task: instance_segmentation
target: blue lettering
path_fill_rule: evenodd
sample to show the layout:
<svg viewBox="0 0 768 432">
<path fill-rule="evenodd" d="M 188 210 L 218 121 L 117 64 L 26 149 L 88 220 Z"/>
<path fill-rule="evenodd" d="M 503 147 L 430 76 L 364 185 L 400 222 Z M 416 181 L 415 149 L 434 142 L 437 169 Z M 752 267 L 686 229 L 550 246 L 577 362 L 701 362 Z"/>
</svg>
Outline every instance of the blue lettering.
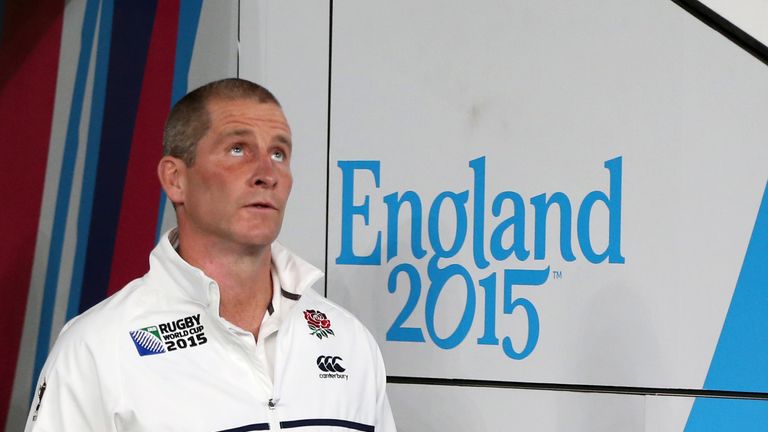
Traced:
<svg viewBox="0 0 768 432">
<path fill-rule="evenodd" d="M 539 334 L 539 318 L 536 309 L 531 301 L 525 298 L 520 297 L 513 300 L 512 287 L 516 285 L 538 286 L 543 284 L 547 281 L 550 271 L 549 266 L 541 270 L 520 270 L 510 269 L 504 270 L 504 291 L 503 314 L 512 314 L 516 308 L 521 307 L 525 310 L 528 322 L 528 333 L 525 345 L 522 351 L 515 350 L 510 337 L 505 337 L 502 342 L 502 348 L 505 354 L 509 357 L 516 360 L 521 360 L 530 355 L 538 342 Z"/>
<path fill-rule="evenodd" d="M 401 263 L 393 268 L 388 279 L 388 292 L 395 293 L 397 289 L 397 280 L 400 273 L 407 275 L 410 285 L 410 289 L 407 301 L 400 313 L 391 326 L 386 335 L 386 340 L 391 341 L 418 342 L 424 342 L 425 340 L 421 329 L 413 327 L 405 327 L 404 323 L 409 318 L 417 304 L 420 297 L 421 289 L 421 279 L 417 269 L 413 265 L 406 263 Z"/>
<path fill-rule="evenodd" d="M 579 242 L 582 252 L 589 262 L 597 264 L 608 258 L 609 263 L 624 264 L 625 260 L 620 251 L 621 235 L 621 212 L 622 156 L 604 162 L 604 166 L 609 170 L 610 184 L 609 188 L 610 198 L 604 192 L 598 191 L 590 192 L 584 199 L 578 212 L 577 229 Z M 590 233 L 590 220 L 592 208 L 597 201 L 602 201 L 608 209 L 609 215 L 609 229 L 608 244 L 605 251 L 601 253 L 595 252 L 591 242 Z"/>
<path fill-rule="evenodd" d="M 429 211 L 428 232 L 430 243 L 436 258 L 446 258 L 451 257 L 457 254 L 463 245 L 466 237 L 467 227 L 467 214 L 465 206 L 468 199 L 469 192 L 465 191 L 460 193 L 446 191 L 439 194 L 433 202 Z M 440 237 L 440 212 L 442 203 L 446 200 L 452 201 L 456 214 L 456 224 L 453 244 L 447 249 L 443 247 Z"/>
<path fill-rule="evenodd" d="M 384 202 L 387 207 L 387 262 L 398 255 L 399 216 L 400 210 L 404 202 L 409 202 L 411 210 L 411 248 L 413 256 L 418 259 L 423 258 L 427 252 L 422 246 L 422 205 L 419 197 L 414 191 L 406 191 L 399 200 L 397 192 L 384 196 Z"/>
<path fill-rule="evenodd" d="M 404 295 L 397 282 L 407 283 L 407 298 L 386 334 L 387 341 L 410 342 L 425 342 L 424 327 L 434 345 L 443 349 L 453 349 L 464 341 L 472 328 L 477 308 L 483 307 L 482 333 L 476 340 L 477 345 L 500 345 L 506 357 L 522 361 L 533 352 L 538 342 L 540 331 L 539 314 L 532 301 L 513 292 L 513 286 L 541 286 L 549 279 L 550 267 L 539 270 L 506 268 L 489 274 L 475 283 L 470 270 L 459 263 L 441 263 L 442 259 L 454 257 L 462 251 L 468 236 L 468 218 L 472 217 L 472 260 L 477 270 L 490 266 L 485 247 L 497 262 L 505 261 L 514 254 L 519 261 L 525 261 L 531 256 L 531 248 L 526 246 L 526 201 L 518 192 L 504 190 L 493 198 L 490 209 L 495 220 L 486 222 L 486 157 L 478 157 L 467 164 L 472 171 L 472 213 L 468 214 L 469 189 L 461 192 L 446 191 L 439 193 L 431 203 L 423 202 L 418 193 L 412 190 L 391 193 L 382 197 L 386 209 L 386 261 L 390 262 L 399 255 L 400 217 L 410 229 L 410 250 L 413 258 L 420 260 L 429 255 L 425 280 L 412 262 L 400 262 L 390 271 L 387 286 L 388 293 Z M 559 245 L 561 257 L 568 262 L 575 260 L 572 243 L 575 236 L 583 256 L 592 264 L 604 262 L 623 264 L 626 260 L 621 253 L 622 157 L 603 162 L 609 173 L 609 192 L 595 190 L 587 194 L 581 203 L 573 202 L 564 192 L 544 193 L 530 197 L 533 214 L 533 255 L 534 260 L 546 260 L 548 214 L 553 205 L 557 205 L 559 221 L 550 220 L 549 224 L 560 231 Z M 341 246 L 336 265 L 380 265 L 382 232 L 378 230 L 367 233 L 376 235 L 375 244 L 367 255 L 354 253 L 355 216 L 362 216 L 364 224 L 368 227 L 371 211 L 371 195 L 363 194 L 362 202 L 355 203 L 355 180 L 364 170 L 372 174 L 376 189 L 380 187 L 380 161 L 338 161 L 342 174 L 341 209 Z M 451 279 L 466 291 L 466 300 L 455 328 L 445 337 L 437 334 L 438 324 L 445 314 L 437 314 L 437 304 L 443 290 Z M 514 344 L 511 336 L 500 337 L 497 333 L 497 317 L 516 313 L 525 312 L 528 334 Z M 592 210 L 599 201 L 608 210 L 608 242 L 604 250 L 596 252 L 591 233 Z M 421 299 L 422 287 L 427 288 L 424 303 L 424 323 L 405 324 L 414 318 Z M 429 204 L 426 223 L 428 250 L 422 237 L 424 209 Z M 456 224 L 444 219 L 444 207 L 452 207 Z M 497 283 L 503 273 L 501 308 L 497 296 Z M 512 212 L 501 218 L 503 207 L 509 200 Z M 477 290 L 484 292 L 482 306 L 477 305 Z M 400 212 L 407 202 L 410 213 Z M 486 246 L 486 227 L 491 233 Z M 575 221 L 576 233 L 571 230 Z"/>
<path fill-rule="evenodd" d="M 425 305 L 425 320 L 427 331 L 434 344 L 443 349 L 452 349 L 464 340 L 470 329 L 474 318 L 476 303 L 476 291 L 470 274 L 463 266 L 456 264 L 449 265 L 444 268 L 439 268 L 437 264 L 437 258 L 432 258 L 428 265 L 428 275 L 431 281 L 427 294 Z M 464 281 L 467 295 L 464 310 L 456 328 L 449 336 L 442 338 L 436 334 L 435 325 L 436 304 L 443 289 L 448 280 L 456 275 Z"/>
<path fill-rule="evenodd" d="M 377 232 L 376 243 L 373 250 L 369 255 L 361 256 L 355 254 L 353 248 L 353 216 L 358 215 L 363 217 L 365 225 L 369 225 L 369 195 L 365 195 L 363 204 L 357 205 L 353 204 L 354 196 L 354 178 L 356 170 L 367 170 L 373 174 L 376 189 L 379 185 L 380 161 L 338 161 L 338 165 L 342 172 L 342 203 L 341 226 L 341 251 L 335 262 L 340 265 L 379 265 L 381 261 L 381 231 Z"/>
<path fill-rule="evenodd" d="M 510 191 L 505 191 L 496 196 L 492 204 L 492 214 L 497 217 L 501 214 L 502 204 L 507 200 L 512 200 L 514 207 L 514 215 L 499 223 L 492 233 L 490 243 L 491 254 L 496 260 L 501 261 L 507 259 L 513 252 L 519 261 L 525 261 L 531 253 L 525 247 L 524 241 L 525 235 L 525 208 L 523 199 L 518 193 Z M 505 248 L 502 243 L 504 233 L 511 227 L 514 227 L 513 234 L 513 243 L 509 248 Z"/>
<path fill-rule="evenodd" d="M 574 261 L 575 257 L 573 254 L 571 244 L 571 206 L 568 198 L 563 192 L 555 192 L 547 201 L 545 193 L 532 197 L 530 201 L 535 210 L 534 259 L 539 260 L 544 259 L 546 254 L 546 228 L 547 212 L 552 204 L 557 204 L 560 210 L 560 249 L 562 257 L 567 261 Z"/>
<path fill-rule="evenodd" d="M 488 267 L 489 263 L 484 255 L 484 251 L 485 199 L 485 157 L 480 157 L 469 162 L 470 167 L 474 173 L 473 219 L 473 254 L 475 265 L 480 269 Z"/>
</svg>

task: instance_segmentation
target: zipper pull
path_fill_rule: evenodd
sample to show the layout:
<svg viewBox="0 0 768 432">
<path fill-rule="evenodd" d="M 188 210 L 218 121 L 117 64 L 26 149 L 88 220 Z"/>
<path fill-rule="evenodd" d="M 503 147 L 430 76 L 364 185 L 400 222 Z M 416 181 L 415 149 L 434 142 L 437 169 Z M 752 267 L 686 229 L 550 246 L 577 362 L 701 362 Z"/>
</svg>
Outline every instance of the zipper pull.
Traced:
<svg viewBox="0 0 768 432">
<path fill-rule="evenodd" d="M 272 400 L 274 399 L 269 399 L 268 404 L 268 406 L 270 410 L 274 410 L 276 405 L 276 401 Z"/>
</svg>

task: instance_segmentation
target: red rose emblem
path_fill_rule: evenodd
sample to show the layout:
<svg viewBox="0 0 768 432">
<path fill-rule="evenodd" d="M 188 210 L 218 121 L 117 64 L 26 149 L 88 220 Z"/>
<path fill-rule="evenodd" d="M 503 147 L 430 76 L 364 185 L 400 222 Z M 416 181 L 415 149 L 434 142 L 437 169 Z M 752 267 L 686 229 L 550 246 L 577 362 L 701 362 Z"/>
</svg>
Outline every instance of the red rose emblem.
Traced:
<svg viewBox="0 0 768 432">
<path fill-rule="evenodd" d="M 335 335 L 331 328 L 331 322 L 324 313 L 314 310 L 304 310 L 304 317 L 311 331 L 311 334 L 316 336 L 321 339 L 330 335 Z"/>
<path fill-rule="evenodd" d="M 319 326 L 319 322 L 315 319 L 314 318 L 314 314 L 317 313 L 313 310 L 305 310 L 304 313 L 304 317 L 310 326 Z"/>
</svg>

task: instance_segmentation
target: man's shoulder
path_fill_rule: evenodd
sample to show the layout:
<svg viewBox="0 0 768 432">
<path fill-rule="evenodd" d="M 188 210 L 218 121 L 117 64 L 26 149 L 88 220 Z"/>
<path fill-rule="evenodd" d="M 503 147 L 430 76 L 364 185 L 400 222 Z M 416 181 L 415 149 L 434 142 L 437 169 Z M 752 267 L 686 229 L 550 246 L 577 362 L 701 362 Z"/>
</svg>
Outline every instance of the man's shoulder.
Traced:
<svg viewBox="0 0 768 432">
<path fill-rule="evenodd" d="M 375 344 L 374 338 L 364 323 L 354 314 L 344 307 L 311 289 L 309 289 L 302 297 L 302 309 L 300 312 L 309 325 L 316 323 L 318 319 L 327 319 L 331 329 L 337 328 L 342 328 L 351 333 L 348 335 L 354 335 L 359 343 L 361 338 Z"/>
<path fill-rule="evenodd" d="M 360 323 L 359 319 L 352 313 L 344 307 L 317 292 L 312 289 L 307 289 L 302 298 L 305 306 L 322 308 L 327 311 L 332 311 L 332 313 L 336 314 L 340 317 L 351 322 Z"/>
<path fill-rule="evenodd" d="M 59 334 L 49 354 L 43 374 L 48 375 L 60 371 L 77 374 L 78 380 L 89 374 L 96 374 L 98 369 L 111 369 L 119 366 L 117 360 L 123 344 L 120 336 L 124 331 L 125 324 L 136 311 L 135 305 L 142 303 L 149 292 L 145 288 L 143 277 L 133 281 L 117 292 L 66 323 Z"/>
<path fill-rule="evenodd" d="M 106 364 L 100 360 L 109 359 L 108 364 L 114 364 L 118 358 L 133 354 L 137 351 L 152 349 L 154 345 L 147 348 L 147 342 L 153 334 L 151 330 L 160 324 L 191 316 L 199 316 L 203 308 L 197 303 L 186 298 L 181 290 L 170 281 L 151 277 L 151 272 L 142 277 L 134 280 L 120 290 L 68 322 L 61 331 L 51 352 L 52 358 L 79 362 L 83 355 L 100 364 Z"/>
<path fill-rule="evenodd" d="M 142 312 L 144 305 L 150 304 L 157 295 L 151 284 L 147 283 L 145 276 L 134 280 L 118 291 L 67 322 L 61 332 L 60 338 L 63 342 L 69 339 L 87 340 L 91 338 L 103 339 L 104 335 L 114 328 L 120 326 L 120 323 Z"/>
<path fill-rule="evenodd" d="M 107 338 L 132 326 L 140 325 L 154 316 L 175 309 L 189 307 L 183 294 L 170 279 L 160 277 L 151 271 L 146 274 L 130 282 L 119 290 L 66 323 L 59 336 L 60 343 L 67 343 L 67 340 L 72 339 L 84 342 L 97 341 L 101 347 L 108 343 Z"/>
</svg>

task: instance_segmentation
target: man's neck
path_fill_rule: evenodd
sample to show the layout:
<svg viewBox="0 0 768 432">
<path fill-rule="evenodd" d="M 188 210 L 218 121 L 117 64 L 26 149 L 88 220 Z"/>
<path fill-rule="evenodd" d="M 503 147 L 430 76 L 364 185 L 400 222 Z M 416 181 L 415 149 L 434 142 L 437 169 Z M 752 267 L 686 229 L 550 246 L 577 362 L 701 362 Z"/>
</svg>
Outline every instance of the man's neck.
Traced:
<svg viewBox="0 0 768 432">
<path fill-rule="evenodd" d="M 225 319 L 257 337 L 261 322 L 272 299 L 271 258 L 270 245 L 255 247 L 242 248 L 215 241 L 206 241 L 197 238 L 191 239 L 180 234 L 179 253 L 184 260 L 203 271 L 207 275 L 217 282 L 220 292 L 219 314 Z"/>
</svg>

